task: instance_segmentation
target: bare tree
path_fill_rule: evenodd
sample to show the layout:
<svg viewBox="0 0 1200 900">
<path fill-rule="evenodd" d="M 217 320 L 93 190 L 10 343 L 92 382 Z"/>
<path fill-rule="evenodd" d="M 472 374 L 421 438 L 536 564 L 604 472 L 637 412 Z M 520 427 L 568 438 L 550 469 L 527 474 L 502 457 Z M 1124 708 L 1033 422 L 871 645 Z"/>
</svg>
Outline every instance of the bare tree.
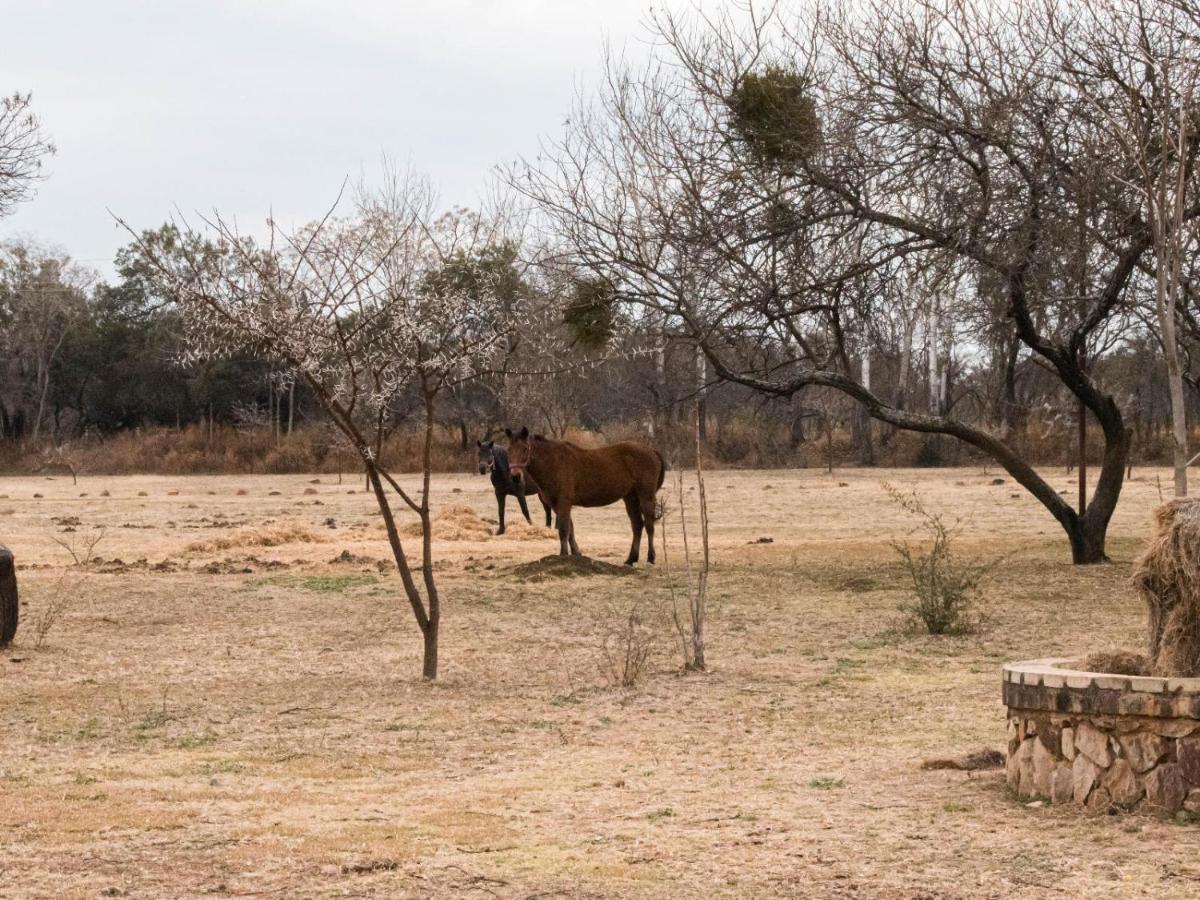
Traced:
<svg viewBox="0 0 1200 900">
<path fill-rule="evenodd" d="M 1185 259 L 1196 250 L 1196 224 L 1192 208 L 1196 205 L 1195 162 L 1200 143 L 1197 96 L 1200 85 L 1200 8 L 1188 0 L 1102 0 L 1076 11 L 1082 16 L 1046 16 L 1058 38 L 1063 73 L 1093 111 L 1099 130 L 1109 138 L 1111 180 L 1128 188 L 1139 218 L 1148 224 L 1153 242 L 1154 316 L 1166 364 L 1171 409 L 1175 496 L 1186 496 L 1188 455 L 1187 410 L 1184 394 L 1184 368 L 1178 331 Z"/>
<path fill-rule="evenodd" d="M 16 381 L 33 392 L 25 400 L 32 411 L 33 423 L 29 438 L 34 443 L 41 437 L 55 363 L 69 334 L 87 315 L 87 294 L 95 279 L 94 273 L 75 263 L 63 253 L 27 242 L 15 241 L 0 245 L 0 331 L 9 365 L 23 371 Z"/>
<path fill-rule="evenodd" d="M 443 391 L 486 370 L 516 324 L 518 308 L 511 299 L 489 290 L 462 291 L 454 279 L 441 278 L 448 260 L 481 250 L 501 237 L 499 222 L 461 210 L 433 219 L 431 190 L 423 180 L 391 175 L 383 189 L 360 191 L 354 214 L 340 219 L 332 209 L 323 219 L 289 234 L 269 220 L 265 244 L 253 241 L 220 215 L 207 222 L 207 234 L 184 225 L 183 253 L 165 257 L 149 246 L 143 248 L 178 301 L 191 341 L 190 353 L 196 357 L 249 350 L 266 357 L 304 384 L 360 458 L 379 509 L 407 599 L 423 637 L 423 677 L 437 678 L 441 603 L 433 565 L 430 495 L 436 400 Z M 380 411 L 393 405 L 402 392 L 416 392 L 424 414 L 420 493 L 413 495 L 382 467 L 374 439 Z M 420 563 L 415 572 L 403 545 L 389 499 L 394 495 L 421 520 Z"/>
<path fill-rule="evenodd" d="M 41 124 L 31 108 L 31 95 L 16 93 L 0 99 L 0 218 L 8 215 L 16 205 L 31 196 L 34 183 L 40 178 L 44 159 L 54 152 L 54 146 L 42 131 Z"/>
<path fill-rule="evenodd" d="M 1045 11 L 973 2 L 876 0 L 797 9 L 786 21 L 776 9 L 698 19 L 659 17 L 660 56 L 642 71 L 612 65 L 603 95 L 572 113 L 566 135 L 535 163 L 513 171 L 511 181 L 537 202 L 574 262 L 613 283 L 622 302 L 666 312 L 701 345 L 715 377 L 784 398 L 816 384 L 838 390 L 864 406 L 871 416 L 899 428 L 954 437 L 991 456 L 1046 507 L 1066 532 L 1075 563 L 1103 561 L 1106 533 L 1124 478 L 1129 439 L 1117 400 L 1094 376 L 1095 361 L 1124 334 L 1130 282 L 1153 246 L 1153 229 L 1137 215 L 1126 186 L 1107 177 L 1106 145 L 1082 96 L 1065 89 Z M 866 388 L 852 358 L 856 335 L 868 334 L 887 307 L 939 309 L 936 334 L 944 317 L 1000 313 L 1024 352 L 1099 425 L 1104 447 L 1099 478 L 1087 508 L 1074 509 L 1005 436 L 955 414 L 943 363 L 935 362 L 929 412 L 899 406 L 883 383 Z M 926 271 L 942 266 L 962 289 L 913 298 L 887 288 L 899 260 Z M 1200 217 L 1200 206 L 1183 211 L 1184 222 Z M 984 305 L 978 287 L 986 280 L 992 288 Z"/>
</svg>

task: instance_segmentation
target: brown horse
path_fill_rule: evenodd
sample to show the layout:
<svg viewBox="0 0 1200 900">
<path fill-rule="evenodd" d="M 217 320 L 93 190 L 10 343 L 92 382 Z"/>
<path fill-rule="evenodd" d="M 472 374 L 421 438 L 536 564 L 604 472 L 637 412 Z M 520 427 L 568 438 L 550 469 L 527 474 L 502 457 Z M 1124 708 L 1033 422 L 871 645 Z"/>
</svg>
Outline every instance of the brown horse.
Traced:
<svg viewBox="0 0 1200 900">
<path fill-rule="evenodd" d="M 510 467 L 514 480 L 521 480 L 527 472 L 536 482 L 556 513 L 561 555 L 581 555 L 575 540 L 572 513 L 573 506 L 598 507 L 624 500 L 633 532 L 633 542 L 625 564 L 632 565 L 638 561 L 643 527 L 648 537 L 647 562 L 655 563 L 654 533 L 656 494 L 665 481 L 666 464 L 659 452 L 634 442 L 622 442 L 596 449 L 584 449 L 568 442 L 550 440 L 522 428 L 520 432 L 505 431 L 510 440 L 509 453 Z"/>
</svg>

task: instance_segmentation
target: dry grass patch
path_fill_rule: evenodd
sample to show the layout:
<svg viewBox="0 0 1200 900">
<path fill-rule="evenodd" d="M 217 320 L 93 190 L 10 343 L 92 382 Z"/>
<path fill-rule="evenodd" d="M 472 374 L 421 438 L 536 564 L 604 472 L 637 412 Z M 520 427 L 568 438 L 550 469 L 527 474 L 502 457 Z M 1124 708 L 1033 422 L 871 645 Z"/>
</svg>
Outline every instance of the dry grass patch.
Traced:
<svg viewBox="0 0 1200 900">
<path fill-rule="evenodd" d="M 1193 826 L 1028 808 L 1011 800 L 997 771 L 921 770 L 924 760 L 958 760 L 1006 741 L 998 674 L 1004 660 L 1142 645 L 1145 607 L 1127 587 L 1128 561 L 1146 540 L 1158 494 L 1153 479 L 1129 483 L 1112 529 L 1115 564 L 1072 568 L 1058 527 L 1030 501 L 1003 502 L 978 471 L 715 472 L 709 476 L 713 553 L 707 675 L 683 675 L 670 630 L 657 635 L 634 687 L 611 690 L 600 663 L 604 622 L 625 626 L 635 599 L 651 607 L 670 602 L 662 569 L 621 567 L 630 536 L 623 506 L 576 511 L 579 542 L 591 559 L 538 559 L 557 547 L 519 540 L 449 539 L 435 548 L 444 600 L 443 680 L 430 686 L 415 679 L 420 641 L 393 573 L 355 572 L 388 555 L 370 495 L 331 486 L 320 514 L 340 523 L 339 531 L 295 525 L 338 542 L 324 549 L 304 539 L 271 553 L 289 561 L 285 578 L 248 562 L 255 543 L 217 553 L 255 574 L 207 575 L 196 566 L 91 575 L 40 653 L 24 632 L 0 658 L 0 821 L 4 895 L 92 898 L 112 887 L 126 896 L 513 896 L 970 898 L 1049 893 L 1092 898 L 1191 896 L 1200 885 Z M 297 495 L 308 476 L 93 479 L 88 500 L 65 495 L 13 502 L 4 526 L 32 600 L 62 577 L 64 556 L 47 531 L 47 517 L 72 515 L 111 529 L 107 557 L 170 559 L 200 534 L 168 525 L 180 512 L 164 495 L 173 489 L 202 516 L 266 516 L 269 490 Z M 1016 550 L 985 594 L 993 624 L 982 634 L 946 639 L 888 630 L 907 584 L 888 544 L 912 524 L 879 496 L 884 476 L 956 515 L 974 513 L 959 538 L 968 560 Z M 434 509 L 474 509 L 455 516 L 478 536 L 494 508 L 490 485 L 464 474 L 435 478 Z M 292 523 L 285 520 L 215 533 L 236 538 Z M 26 498 L 42 482 L 15 478 L 3 491 Z"/>
<path fill-rule="evenodd" d="M 273 524 L 239 529 L 228 535 L 190 543 L 186 546 L 187 551 L 204 553 L 255 547 L 272 547 L 297 543 L 327 543 L 331 540 L 329 536 L 313 529 L 305 523 L 298 521 L 289 521 Z"/>
</svg>

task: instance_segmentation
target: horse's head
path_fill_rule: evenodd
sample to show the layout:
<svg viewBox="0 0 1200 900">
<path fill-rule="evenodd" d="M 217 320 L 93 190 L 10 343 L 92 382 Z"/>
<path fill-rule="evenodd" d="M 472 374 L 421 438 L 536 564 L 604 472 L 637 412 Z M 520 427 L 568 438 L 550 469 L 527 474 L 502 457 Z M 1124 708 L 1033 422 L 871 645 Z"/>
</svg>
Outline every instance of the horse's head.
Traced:
<svg viewBox="0 0 1200 900">
<path fill-rule="evenodd" d="M 490 440 L 486 441 L 477 441 L 478 453 L 478 464 L 479 474 L 483 475 L 488 474 L 495 469 L 496 462 L 495 455 L 495 446 L 493 441 Z"/>
<path fill-rule="evenodd" d="M 512 478 L 515 483 L 523 483 L 525 470 L 529 464 L 532 451 L 532 445 L 528 428 L 523 426 L 519 432 L 514 432 L 510 429 L 505 429 L 505 433 L 509 440 L 508 454 L 509 458 L 509 465 Z"/>
</svg>

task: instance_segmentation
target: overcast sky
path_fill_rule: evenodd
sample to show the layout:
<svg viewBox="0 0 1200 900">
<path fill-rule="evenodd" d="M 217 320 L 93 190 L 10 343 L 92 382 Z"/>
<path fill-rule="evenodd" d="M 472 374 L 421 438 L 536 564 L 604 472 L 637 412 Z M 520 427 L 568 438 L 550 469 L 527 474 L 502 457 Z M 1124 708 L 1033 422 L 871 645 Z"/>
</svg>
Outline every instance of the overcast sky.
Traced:
<svg viewBox="0 0 1200 900">
<path fill-rule="evenodd" d="M 536 152 L 539 137 L 558 133 L 577 88 L 595 88 L 606 40 L 635 56 L 644 54 L 650 0 L 150 0 L 40 0 L 34 3 L 0 0 L 4 31 L 0 67 L 0 93 L 33 92 L 35 109 L 59 149 L 35 198 L 0 222 L 0 239 L 24 234 L 61 247 L 107 275 L 114 250 L 124 242 L 107 209 L 140 227 L 154 227 L 178 209 L 234 213 L 244 225 L 260 222 L 270 207 L 281 222 L 305 221 L 325 210 L 345 177 L 376 172 L 383 154 L 432 177 L 445 204 L 476 202 L 494 165 Z"/>
</svg>

